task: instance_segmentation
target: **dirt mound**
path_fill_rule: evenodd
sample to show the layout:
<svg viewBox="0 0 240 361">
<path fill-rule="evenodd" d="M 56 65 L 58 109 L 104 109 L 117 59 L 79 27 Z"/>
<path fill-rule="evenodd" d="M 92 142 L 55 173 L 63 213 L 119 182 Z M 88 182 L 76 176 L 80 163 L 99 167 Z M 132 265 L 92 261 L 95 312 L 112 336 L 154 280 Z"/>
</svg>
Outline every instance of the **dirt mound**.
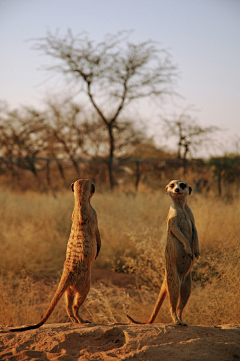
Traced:
<svg viewBox="0 0 240 361">
<path fill-rule="evenodd" d="M 67 323 L 69 324 L 47 324 L 37 330 L 33 330 L 19 333 L 0 333 L 0 360 L 14 361 L 31 360 L 63 360 L 67 361 L 76 360 L 82 360 L 86 361 L 91 360 L 105 361 L 124 360 L 158 361 L 162 359 L 167 361 L 176 360 L 181 361 L 192 360 L 231 361 L 240 359 L 240 326 L 227 325 L 216 327 L 193 326 L 185 327 L 159 324 L 147 325 L 78 325 Z M 8 329 L 2 326 L 2 332 Z"/>
</svg>

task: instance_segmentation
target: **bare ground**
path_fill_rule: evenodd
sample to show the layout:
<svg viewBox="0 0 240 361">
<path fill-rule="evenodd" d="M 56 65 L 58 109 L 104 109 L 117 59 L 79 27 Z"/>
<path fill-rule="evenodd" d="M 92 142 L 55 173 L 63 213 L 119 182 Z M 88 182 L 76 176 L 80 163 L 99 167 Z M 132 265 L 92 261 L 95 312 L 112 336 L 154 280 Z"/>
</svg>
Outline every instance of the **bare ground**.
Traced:
<svg viewBox="0 0 240 361">
<path fill-rule="evenodd" d="M 63 360 L 67 361 L 78 360 L 89 361 L 87 360 L 105 361 L 124 360 L 157 361 L 161 360 L 168 361 L 231 361 L 240 360 L 240 325 L 224 325 L 216 327 L 202 326 L 190 326 L 186 327 L 167 324 L 137 325 L 127 324 L 97 325 L 93 324 L 81 325 L 69 323 L 62 324 L 46 324 L 39 329 L 16 333 L 9 333 L 7 326 L 0 326 L 0 360 L 7 361 L 44 360 Z M 105 270 L 93 270 L 92 279 L 93 284 L 99 281 L 109 283 L 121 288 L 127 288 L 135 285 L 134 276 L 119 274 Z"/>
<path fill-rule="evenodd" d="M 231 361 L 240 359 L 240 327 L 235 325 L 227 325 L 216 327 L 193 326 L 187 327 L 160 324 L 146 325 L 77 325 L 69 323 L 65 324 L 48 324 L 43 326 L 37 330 L 33 330 L 20 333 L 0 333 L 0 360 L 14 361 L 27 360 L 64 360 L 68 361 L 75 360 L 102 360 L 106 361 L 123 360 L 131 360 L 158 361 L 158 360 L 199 361 L 208 360 L 213 361 Z M 7 329 L 2 327 L 2 332 Z"/>
</svg>

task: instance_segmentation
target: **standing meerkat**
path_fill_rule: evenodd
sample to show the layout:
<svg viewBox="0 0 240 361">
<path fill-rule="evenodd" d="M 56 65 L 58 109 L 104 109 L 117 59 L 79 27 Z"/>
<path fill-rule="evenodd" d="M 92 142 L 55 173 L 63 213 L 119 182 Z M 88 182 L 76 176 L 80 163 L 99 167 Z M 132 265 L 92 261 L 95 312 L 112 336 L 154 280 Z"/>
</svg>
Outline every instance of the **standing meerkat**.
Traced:
<svg viewBox="0 0 240 361">
<path fill-rule="evenodd" d="M 91 268 L 93 261 L 97 257 L 100 250 L 101 244 L 100 234 L 98 228 L 97 215 L 90 203 L 90 199 L 95 191 L 95 187 L 91 180 L 86 180 L 80 179 L 71 184 L 72 191 L 74 192 L 75 203 L 72 215 L 72 226 L 67 246 L 66 259 L 64 263 L 63 272 L 56 292 L 45 315 L 39 323 L 24 327 L 10 329 L 11 332 L 24 331 L 38 328 L 44 324 L 50 316 L 61 297 L 66 291 L 66 306 L 67 314 L 73 322 L 84 323 L 90 322 L 82 319 L 78 313 L 80 307 L 86 298 L 90 288 Z"/>
<path fill-rule="evenodd" d="M 182 321 L 182 312 L 188 301 L 191 291 L 191 269 L 195 258 L 199 258 L 199 245 L 197 231 L 193 215 L 186 198 L 191 194 L 192 189 L 187 182 L 179 180 L 172 180 L 166 187 L 166 193 L 170 196 L 172 200 L 167 219 L 167 239 L 165 253 L 166 266 L 165 271 L 165 277 L 156 303 L 152 315 L 146 324 L 153 323 L 167 294 L 169 294 L 171 315 L 175 324 L 186 326 L 187 324 Z M 134 323 L 140 323 L 135 321 L 127 315 L 128 319 Z"/>
</svg>

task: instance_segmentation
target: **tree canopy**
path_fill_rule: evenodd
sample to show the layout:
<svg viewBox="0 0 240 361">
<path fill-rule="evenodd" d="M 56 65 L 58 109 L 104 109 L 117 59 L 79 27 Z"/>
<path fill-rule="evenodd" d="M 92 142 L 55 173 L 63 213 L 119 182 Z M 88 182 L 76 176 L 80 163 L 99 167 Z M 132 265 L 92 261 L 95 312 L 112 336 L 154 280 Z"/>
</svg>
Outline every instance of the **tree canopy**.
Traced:
<svg viewBox="0 0 240 361">
<path fill-rule="evenodd" d="M 160 49 L 158 44 L 150 40 L 136 44 L 129 41 L 131 32 L 125 31 L 120 32 L 114 35 L 107 35 L 102 42 L 96 43 L 90 39 L 87 33 L 81 33 L 75 37 L 69 29 L 65 36 L 61 37 L 58 31 L 54 34 L 49 31 L 44 38 L 37 39 L 34 48 L 49 56 L 55 60 L 55 64 L 47 67 L 48 70 L 59 72 L 63 74 L 67 79 L 75 81 L 79 91 L 83 92 L 88 98 L 93 107 L 108 130 L 109 144 L 109 176 L 111 188 L 114 184 L 112 170 L 112 165 L 115 148 L 115 138 L 113 129 L 116 128 L 116 123 L 122 111 L 132 102 L 137 99 L 154 97 L 161 100 L 164 96 L 173 94 L 173 85 L 177 75 L 177 67 L 172 64 L 171 57 L 165 49 Z"/>
</svg>

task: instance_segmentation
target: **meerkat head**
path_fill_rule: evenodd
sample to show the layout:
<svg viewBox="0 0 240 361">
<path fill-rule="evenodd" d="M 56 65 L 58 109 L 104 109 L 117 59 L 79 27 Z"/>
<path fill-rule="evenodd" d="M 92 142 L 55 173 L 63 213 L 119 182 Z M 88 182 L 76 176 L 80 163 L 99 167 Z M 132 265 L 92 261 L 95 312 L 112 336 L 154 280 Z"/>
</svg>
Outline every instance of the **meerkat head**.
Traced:
<svg viewBox="0 0 240 361">
<path fill-rule="evenodd" d="M 85 179 L 80 179 L 71 184 L 71 188 L 74 193 L 75 198 L 81 198 L 82 200 L 86 199 L 90 200 L 90 199 L 95 192 L 95 186 L 91 180 Z"/>
<path fill-rule="evenodd" d="M 184 198 L 191 194 L 192 190 L 192 189 L 188 184 L 187 182 L 180 180 L 172 180 L 166 187 L 166 193 L 172 198 Z"/>
</svg>

